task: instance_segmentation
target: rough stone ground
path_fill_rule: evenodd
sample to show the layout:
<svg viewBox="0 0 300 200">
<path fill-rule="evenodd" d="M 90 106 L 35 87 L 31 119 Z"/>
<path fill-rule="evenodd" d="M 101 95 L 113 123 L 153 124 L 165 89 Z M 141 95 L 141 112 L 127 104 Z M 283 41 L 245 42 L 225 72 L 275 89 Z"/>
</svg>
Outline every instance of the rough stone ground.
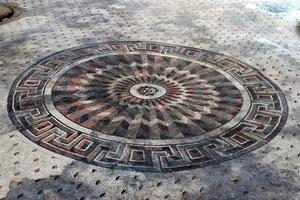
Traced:
<svg viewBox="0 0 300 200">
<path fill-rule="evenodd" d="M 300 2 L 296 0 L 203 0 L 199 1 L 145 0 L 42 0 L 38 1 L 16 0 L 23 11 L 20 18 L 0 26 L 0 133 L 0 197 L 7 199 L 157 199 L 192 199 L 211 200 L 216 199 L 227 200 L 231 199 L 292 200 L 300 199 L 300 122 L 299 81 L 300 67 L 300 38 L 297 32 L 297 19 L 300 19 Z M 57 51 L 76 46 L 114 40 L 143 40 L 165 42 L 201 48 L 231 56 L 250 64 L 260 70 L 277 84 L 283 91 L 288 101 L 289 109 L 289 119 L 281 133 L 264 147 L 233 160 L 216 165 L 193 170 L 170 173 L 142 173 L 130 171 L 119 171 L 93 166 L 52 153 L 34 144 L 17 131 L 7 116 L 6 105 L 8 92 L 14 79 L 30 65 L 42 58 Z"/>
</svg>

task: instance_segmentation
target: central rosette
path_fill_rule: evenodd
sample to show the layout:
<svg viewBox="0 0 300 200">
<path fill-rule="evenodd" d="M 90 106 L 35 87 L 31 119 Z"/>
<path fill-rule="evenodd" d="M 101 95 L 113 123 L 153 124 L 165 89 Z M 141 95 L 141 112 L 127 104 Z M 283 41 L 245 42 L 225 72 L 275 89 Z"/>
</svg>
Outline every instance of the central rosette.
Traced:
<svg viewBox="0 0 300 200">
<path fill-rule="evenodd" d="M 111 81 L 108 85 L 109 90 L 111 91 L 109 97 L 113 101 L 119 100 L 118 101 L 119 104 L 128 106 L 129 107 L 137 107 L 141 108 L 154 109 L 155 106 L 164 104 L 166 106 L 170 106 L 184 101 L 187 97 L 187 88 L 181 84 L 179 82 L 165 76 L 156 74 L 148 74 L 146 77 L 142 76 L 141 77 L 133 76 L 127 76 L 114 81 Z"/>
<path fill-rule="evenodd" d="M 151 87 L 153 86 L 147 84 L 147 85 L 139 87 L 137 90 L 138 93 L 143 96 L 154 96 L 159 90 L 154 87 Z"/>
<path fill-rule="evenodd" d="M 207 133 L 227 123 L 239 112 L 243 102 L 242 95 L 235 85 L 222 74 L 211 68 L 189 61 L 161 55 L 148 55 L 144 54 L 134 55 L 112 55 L 91 60 L 77 65 L 66 72 L 59 78 L 52 90 L 52 100 L 57 110 L 70 120 L 86 128 L 105 134 L 134 139 L 167 139 L 188 138 Z"/>
<path fill-rule="evenodd" d="M 166 89 L 163 87 L 162 86 L 150 83 L 140 83 L 135 85 L 130 88 L 130 93 L 134 96 L 143 99 L 152 99 L 161 97 L 166 94 Z"/>
</svg>

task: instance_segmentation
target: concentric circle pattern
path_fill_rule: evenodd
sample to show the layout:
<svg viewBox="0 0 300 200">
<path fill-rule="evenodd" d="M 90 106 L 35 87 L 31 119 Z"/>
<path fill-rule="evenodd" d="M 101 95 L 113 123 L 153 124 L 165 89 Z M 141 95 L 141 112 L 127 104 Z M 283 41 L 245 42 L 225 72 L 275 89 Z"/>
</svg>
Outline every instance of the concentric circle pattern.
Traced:
<svg viewBox="0 0 300 200">
<path fill-rule="evenodd" d="M 8 111 L 13 122 L 26 137 L 49 150 L 96 165 L 121 169 L 133 169 L 141 171 L 166 171 L 181 170 L 204 166 L 233 158 L 260 147 L 272 139 L 281 129 L 285 123 L 288 110 L 285 98 L 278 87 L 255 69 L 246 64 L 226 56 L 195 48 L 152 42 L 113 42 L 71 49 L 56 53 L 31 66 L 17 79 L 12 87 L 8 101 Z"/>
<path fill-rule="evenodd" d="M 156 139 L 187 138 L 204 134 L 221 126 L 231 120 L 240 110 L 243 100 L 240 92 L 233 83 L 215 70 L 193 62 L 182 60 L 178 58 L 159 55 L 138 54 L 134 55 L 128 54 L 124 55 L 110 55 L 82 63 L 64 73 L 55 84 L 52 90 L 52 98 L 56 109 L 70 120 L 87 128 L 106 134 L 135 139 Z"/>
</svg>

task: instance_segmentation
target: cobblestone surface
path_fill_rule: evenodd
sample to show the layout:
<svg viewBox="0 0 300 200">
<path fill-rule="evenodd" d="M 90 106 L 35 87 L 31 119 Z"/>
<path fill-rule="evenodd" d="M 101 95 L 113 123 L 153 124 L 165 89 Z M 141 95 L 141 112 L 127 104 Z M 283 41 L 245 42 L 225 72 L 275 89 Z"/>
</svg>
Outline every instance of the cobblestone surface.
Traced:
<svg viewBox="0 0 300 200">
<path fill-rule="evenodd" d="M 0 198 L 11 199 L 200 199 L 207 200 L 220 199 L 224 200 L 235 199 L 300 199 L 300 155 L 299 90 L 300 38 L 297 32 L 297 24 L 300 19 L 300 3 L 294 0 L 248 1 L 220 1 L 216 0 L 206 1 L 164 1 L 160 0 L 146 1 L 120 1 L 116 0 L 98 1 L 75 0 L 63 1 L 56 0 L 32 1 L 17 1 L 23 13 L 16 19 L 0 26 L 0 94 L 0 116 Z M 15 79 L 21 75 L 28 67 L 42 59 L 57 52 L 74 47 L 103 43 L 113 41 L 152 41 L 199 48 L 226 55 L 251 65 L 281 89 L 286 99 L 289 110 L 288 119 L 285 125 L 278 135 L 262 147 L 231 160 L 214 165 L 175 172 L 142 172 L 111 169 L 79 161 L 48 150 L 27 139 L 23 134 L 23 129 L 19 132 L 8 116 L 7 106 L 9 91 Z"/>
</svg>

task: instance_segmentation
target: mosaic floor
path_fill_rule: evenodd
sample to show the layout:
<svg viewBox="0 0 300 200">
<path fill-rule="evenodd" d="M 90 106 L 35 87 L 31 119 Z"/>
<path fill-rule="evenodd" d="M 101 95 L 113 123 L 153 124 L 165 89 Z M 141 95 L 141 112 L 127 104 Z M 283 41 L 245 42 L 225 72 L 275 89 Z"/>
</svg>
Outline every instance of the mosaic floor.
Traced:
<svg viewBox="0 0 300 200">
<path fill-rule="evenodd" d="M 296 1 L 186 1 L 172 2 L 156 0 L 151 4 L 147 1 L 95 1 L 73 0 L 65 2 L 55 0 L 34 2 L 25 0 L 13 2 L 19 15 L 0 24 L 0 47 L 5 50 L 0 52 L 1 95 L 0 143 L 2 147 L 0 153 L 0 198 L 9 199 L 193 199 L 201 200 L 262 199 L 300 199 L 300 154 L 298 84 L 300 39 L 297 26 L 300 19 L 300 4 Z"/>
</svg>

